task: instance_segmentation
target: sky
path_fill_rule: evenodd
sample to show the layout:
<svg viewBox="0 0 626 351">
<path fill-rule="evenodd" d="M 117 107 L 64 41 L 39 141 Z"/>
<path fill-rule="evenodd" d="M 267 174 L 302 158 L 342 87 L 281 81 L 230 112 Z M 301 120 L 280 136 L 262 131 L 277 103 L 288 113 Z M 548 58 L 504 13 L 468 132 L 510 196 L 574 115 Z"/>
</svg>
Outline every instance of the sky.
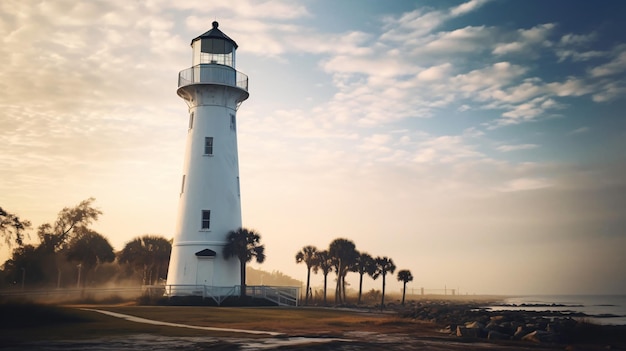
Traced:
<svg viewBox="0 0 626 351">
<path fill-rule="evenodd" d="M 304 281 L 306 266 L 295 264 L 295 253 L 307 244 L 323 249 L 335 238 L 349 238 L 363 252 L 392 258 L 399 269 L 409 269 L 415 278 L 407 288 L 438 292 L 446 288 L 465 294 L 626 294 L 626 23 L 626 2 L 573 0 L 364 1 L 165 1 L 73 1 L 3 0 L 0 9 L 0 206 L 38 225 L 54 221 L 58 212 L 92 196 L 103 215 L 93 228 L 107 237 L 116 250 L 138 235 L 155 234 L 173 238 L 188 121 L 187 106 L 176 94 L 178 72 L 191 66 L 190 40 L 210 29 L 216 19 L 222 31 L 238 43 L 236 69 L 248 75 L 250 97 L 237 112 L 243 225 L 258 230 L 266 247 L 267 262 L 257 267 L 270 271 L 277 270 Z M 365 278 L 365 289 L 380 288 L 382 281 Z M 388 291 L 400 291 L 401 283 L 388 278 Z M 8 249 L 2 246 L 0 261 L 7 259 Z M 321 274 L 311 280 L 316 287 L 322 284 Z M 351 288 L 359 287 L 352 273 Z"/>
</svg>

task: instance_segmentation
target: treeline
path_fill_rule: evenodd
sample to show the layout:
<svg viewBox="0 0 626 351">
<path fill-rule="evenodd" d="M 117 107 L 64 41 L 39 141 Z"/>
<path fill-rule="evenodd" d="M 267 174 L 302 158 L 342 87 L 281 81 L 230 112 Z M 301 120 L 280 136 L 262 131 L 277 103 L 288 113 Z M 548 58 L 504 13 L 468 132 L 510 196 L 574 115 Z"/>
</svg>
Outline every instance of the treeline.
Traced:
<svg viewBox="0 0 626 351">
<path fill-rule="evenodd" d="M 363 278 L 366 274 L 373 279 L 382 278 L 382 291 L 380 304 L 381 310 L 384 306 L 386 281 L 387 274 L 394 274 L 396 266 L 391 258 L 384 256 L 374 257 L 368 253 L 358 251 L 353 241 L 343 238 L 339 238 L 332 241 L 327 249 L 321 250 L 311 245 L 304 246 L 295 256 L 296 263 L 304 263 L 307 268 L 307 277 L 305 299 L 305 305 L 313 298 L 310 283 L 311 271 L 316 275 L 319 271 L 324 277 L 323 303 L 327 305 L 327 286 L 328 274 L 332 272 L 336 273 L 334 297 L 336 304 L 346 304 L 346 275 L 351 272 L 359 274 L 359 281 L 358 304 L 362 303 L 362 294 Z M 402 305 L 405 301 L 406 284 L 414 279 L 409 270 L 399 270 L 397 277 L 398 281 L 404 282 Z"/>
<path fill-rule="evenodd" d="M 59 213 L 55 222 L 43 224 L 36 230 L 38 244 L 24 244 L 25 234 L 32 224 L 0 208 L 0 233 L 9 247 L 16 245 L 10 257 L 3 265 L 0 277 L 0 287 L 17 286 L 32 288 L 49 288 L 97 286 L 109 283 L 116 284 L 155 284 L 165 280 L 171 251 L 171 241 L 156 235 L 147 235 L 136 238 L 127 243 L 121 251 L 116 253 L 106 237 L 90 228 L 91 223 L 97 221 L 102 212 L 93 205 L 95 198 L 89 198 L 70 208 L 63 208 Z"/>
<path fill-rule="evenodd" d="M 301 286 L 302 282 L 298 280 L 279 271 L 275 270 L 271 272 L 266 271 L 247 266 L 246 269 L 246 274 L 247 284 L 251 285 L 260 286 L 289 286 L 287 287 Z"/>
</svg>

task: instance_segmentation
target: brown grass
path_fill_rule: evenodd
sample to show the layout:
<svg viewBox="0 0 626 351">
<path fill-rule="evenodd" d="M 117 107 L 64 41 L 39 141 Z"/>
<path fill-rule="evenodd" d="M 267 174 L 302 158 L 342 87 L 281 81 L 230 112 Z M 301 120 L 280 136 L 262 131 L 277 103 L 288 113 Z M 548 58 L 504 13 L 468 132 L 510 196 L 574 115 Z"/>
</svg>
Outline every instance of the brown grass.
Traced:
<svg viewBox="0 0 626 351">
<path fill-rule="evenodd" d="M 340 335 L 344 332 L 356 330 L 383 332 L 397 332 L 408 329 L 434 329 L 431 324 L 400 319 L 390 315 L 321 308 L 247 307 L 203 307 L 141 306 L 112 306 L 101 309 L 155 320 L 201 326 L 241 329 L 259 330 L 283 333 L 290 335 Z"/>
<path fill-rule="evenodd" d="M 137 323 L 91 311 L 80 310 L 84 307 L 110 311 L 160 321 L 200 326 L 268 331 L 283 333 L 290 336 L 339 336 L 348 331 L 369 331 L 381 333 L 409 332 L 414 333 L 434 333 L 434 327 L 429 324 L 400 319 L 389 315 L 320 308 L 234 307 L 148 306 L 110 306 L 94 305 L 54 306 L 27 304 L 0 304 L 0 344 L 11 344 L 26 341 L 92 339 L 137 334 L 150 334 L 168 336 L 243 336 L 236 333 L 199 330 Z M 258 337 L 265 337 L 246 334 L 245 338 Z"/>
</svg>

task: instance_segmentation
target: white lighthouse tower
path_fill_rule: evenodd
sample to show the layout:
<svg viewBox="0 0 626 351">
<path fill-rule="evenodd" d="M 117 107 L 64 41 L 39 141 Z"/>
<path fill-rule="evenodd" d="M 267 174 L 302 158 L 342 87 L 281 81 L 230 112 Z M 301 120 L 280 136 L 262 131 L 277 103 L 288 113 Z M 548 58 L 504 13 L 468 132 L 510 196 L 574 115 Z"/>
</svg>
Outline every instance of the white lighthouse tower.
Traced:
<svg viewBox="0 0 626 351">
<path fill-rule="evenodd" d="M 222 254 L 228 232 L 242 226 L 238 160 L 236 112 L 240 104 L 248 98 L 248 77 L 235 69 L 235 55 L 237 44 L 220 30 L 217 22 L 212 22 L 212 29 L 191 41 L 193 55 L 192 66 L 179 73 L 177 94 L 184 99 L 189 108 L 188 131 L 178 210 L 178 215 L 167 280 L 168 295 L 223 295 L 240 284 L 240 272 L 239 261 L 235 258 L 226 260 Z"/>
</svg>

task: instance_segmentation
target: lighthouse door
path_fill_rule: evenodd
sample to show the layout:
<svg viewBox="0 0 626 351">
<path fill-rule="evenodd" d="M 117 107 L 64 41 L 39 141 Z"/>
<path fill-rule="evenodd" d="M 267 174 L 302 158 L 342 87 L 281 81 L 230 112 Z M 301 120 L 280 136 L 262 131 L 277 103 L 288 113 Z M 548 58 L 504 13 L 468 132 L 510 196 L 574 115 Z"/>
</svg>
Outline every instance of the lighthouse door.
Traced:
<svg viewBox="0 0 626 351">
<path fill-rule="evenodd" d="M 200 285 L 213 286 L 213 259 L 202 258 L 197 260 L 197 269 L 196 284 Z"/>
</svg>

